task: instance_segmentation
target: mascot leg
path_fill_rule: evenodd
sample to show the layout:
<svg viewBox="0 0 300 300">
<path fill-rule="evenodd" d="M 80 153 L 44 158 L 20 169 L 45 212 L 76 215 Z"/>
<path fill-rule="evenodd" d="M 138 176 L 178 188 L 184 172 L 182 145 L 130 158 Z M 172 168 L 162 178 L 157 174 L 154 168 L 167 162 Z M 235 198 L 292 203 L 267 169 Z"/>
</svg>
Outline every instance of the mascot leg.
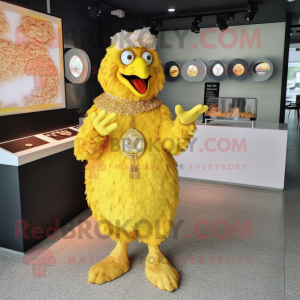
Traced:
<svg viewBox="0 0 300 300">
<path fill-rule="evenodd" d="M 118 240 L 116 246 L 109 256 L 100 262 L 92 266 L 89 272 L 89 283 L 93 283 L 100 284 L 113 280 L 118 277 L 127 272 L 130 268 L 128 256 L 128 250 L 129 242 L 120 240 Z"/>
<path fill-rule="evenodd" d="M 178 288 L 178 282 L 180 278 L 178 271 L 174 268 L 162 253 L 158 245 L 154 245 L 148 244 L 148 248 L 149 252 L 146 258 L 145 265 L 146 266 L 145 271 L 146 276 L 154 286 L 156 286 L 163 290 L 166 290 L 170 292 Z"/>
</svg>

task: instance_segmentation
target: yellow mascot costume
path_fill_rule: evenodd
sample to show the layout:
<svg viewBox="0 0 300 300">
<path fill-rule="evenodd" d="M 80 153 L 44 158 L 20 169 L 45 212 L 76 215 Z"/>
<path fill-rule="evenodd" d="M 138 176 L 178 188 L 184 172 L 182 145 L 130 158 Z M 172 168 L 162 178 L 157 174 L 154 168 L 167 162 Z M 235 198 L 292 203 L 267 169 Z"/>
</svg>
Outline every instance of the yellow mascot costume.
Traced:
<svg viewBox="0 0 300 300">
<path fill-rule="evenodd" d="M 90 283 L 100 284 L 115 279 L 129 270 L 128 253 L 128 245 L 138 237 L 139 241 L 148 244 L 149 252 L 145 262 L 145 274 L 152 284 L 163 290 L 172 291 L 178 287 L 179 274 L 161 252 L 159 245 L 169 234 L 179 200 L 179 193 L 177 164 L 173 157 L 186 150 L 196 128 L 195 121 L 208 107 L 199 104 L 189 111 L 185 111 L 178 104 L 175 109 L 177 116 L 174 121 L 170 111 L 156 96 L 163 87 L 165 80 L 164 71 L 156 50 L 157 38 L 149 32 L 149 27 L 131 33 L 123 31 L 112 37 L 112 45 L 108 48 L 99 70 L 98 79 L 105 92 L 94 100 L 94 104 L 90 109 L 75 141 L 75 155 L 78 160 L 87 161 L 85 177 L 87 201 L 102 233 L 108 235 L 116 242 L 116 246 L 108 257 L 91 267 L 88 279 Z"/>
</svg>

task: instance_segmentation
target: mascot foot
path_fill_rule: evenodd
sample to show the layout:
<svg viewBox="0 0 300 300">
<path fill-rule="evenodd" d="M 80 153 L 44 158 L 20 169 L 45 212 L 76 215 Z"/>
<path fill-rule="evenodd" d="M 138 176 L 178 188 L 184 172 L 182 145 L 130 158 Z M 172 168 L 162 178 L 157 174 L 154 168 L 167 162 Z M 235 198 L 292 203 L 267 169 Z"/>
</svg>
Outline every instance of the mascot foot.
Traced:
<svg viewBox="0 0 300 300">
<path fill-rule="evenodd" d="M 91 283 L 102 284 L 108 281 L 111 281 L 125 273 L 130 269 L 128 255 L 128 247 L 129 243 L 120 241 L 118 241 L 116 246 L 109 256 L 100 262 L 94 265 L 90 268 L 88 281 Z"/>
<path fill-rule="evenodd" d="M 145 263 L 146 267 L 145 272 L 146 277 L 148 278 L 153 285 L 158 287 L 163 290 L 166 290 L 170 292 L 178 288 L 178 282 L 180 278 L 178 271 L 174 268 L 162 253 L 158 245 L 148 245 L 149 250 L 149 254 L 147 256 Z"/>
</svg>

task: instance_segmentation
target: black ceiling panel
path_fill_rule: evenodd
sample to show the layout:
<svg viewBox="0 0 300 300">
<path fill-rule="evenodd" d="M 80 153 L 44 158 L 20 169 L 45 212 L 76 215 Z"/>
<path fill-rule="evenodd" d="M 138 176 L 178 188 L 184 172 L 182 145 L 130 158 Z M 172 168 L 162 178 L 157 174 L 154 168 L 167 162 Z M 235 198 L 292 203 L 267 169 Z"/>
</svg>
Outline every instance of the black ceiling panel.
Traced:
<svg viewBox="0 0 300 300">
<path fill-rule="evenodd" d="M 141 0 L 107 0 L 102 2 L 106 3 L 110 3 L 117 7 L 127 9 L 138 14 L 144 15 L 160 13 L 167 12 L 168 8 L 174 8 L 181 11 L 190 10 L 207 9 L 228 6 L 244 5 L 248 3 L 248 0 L 212 0 L 208 1 L 200 0 Z M 260 0 L 264 3 L 262 6 L 269 10 L 269 14 L 280 12 L 300 12 L 300 1 L 289 2 L 286 0 Z M 92 4 L 95 0 L 69 0 L 82 6 L 87 6 Z"/>
<path fill-rule="evenodd" d="M 226 7 L 236 7 L 241 6 L 245 7 L 248 3 L 248 0 L 191 0 L 106 0 L 100 1 L 104 16 L 110 14 L 110 11 L 117 8 L 123 9 L 125 12 L 127 17 L 132 16 L 133 19 L 135 15 L 146 16 L 155 16 L 163 14 L 168 14 L 168 8 L 175 8 L 177 13 L 180 12 L 184 13 L 204 10 L 212 10 L 214 11 Z M 300 25 L 300 0 L 296 0 L 292 2 L 288 2 L 287 0 L 259 0 L 263 3 L 259 6 L 259 10 L 252 22 L 247 21 L 243 18 L 245 13 L 235 13 L 235 20 L 230 22 L 229 26 L 240 25 L 265 23 L 282 22 L 286 21 L 286 12 L 291 12 L 291 25 Z M 189 17 L 187 18 L 169 20 L 164 20 L 162 30 L 180 30 L 189 29 L 194 18 Z M 205 16 L 203 19 L 202 27 L 212 27 L 216 26 L 216 16 Z M 63 0 L 66 1 L 70 1 L 86 8 L 94 3 L 95 0 Z M 300 36 L 300 33 L 296 33 L 293 29 L 294 33 L 290 40 L 294 40 L 294 36 Z"/>
</svg>

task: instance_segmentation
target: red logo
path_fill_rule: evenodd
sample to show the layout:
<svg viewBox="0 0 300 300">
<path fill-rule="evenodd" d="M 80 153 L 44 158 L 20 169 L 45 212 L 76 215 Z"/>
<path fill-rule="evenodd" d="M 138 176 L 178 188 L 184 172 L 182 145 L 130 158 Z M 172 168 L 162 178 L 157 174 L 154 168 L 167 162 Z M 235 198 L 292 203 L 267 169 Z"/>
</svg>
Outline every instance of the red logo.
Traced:
<svg viewBox="0 0 300 300">
<path fill-rule="evenodd" d="M 48 249 L 44 249 L 43 247 L 38 247 L 36 248 L 31 250 L 25 255 L 24 259 L 24 263 L 28 265 L 32 265 L 33 269 L 33 276 L 36 277 L 45 277 L 46 275 L 47 266 L 53 266 L 56 262 L 56 260 L 52 253 L 52 251 Z"/>
</svg>

